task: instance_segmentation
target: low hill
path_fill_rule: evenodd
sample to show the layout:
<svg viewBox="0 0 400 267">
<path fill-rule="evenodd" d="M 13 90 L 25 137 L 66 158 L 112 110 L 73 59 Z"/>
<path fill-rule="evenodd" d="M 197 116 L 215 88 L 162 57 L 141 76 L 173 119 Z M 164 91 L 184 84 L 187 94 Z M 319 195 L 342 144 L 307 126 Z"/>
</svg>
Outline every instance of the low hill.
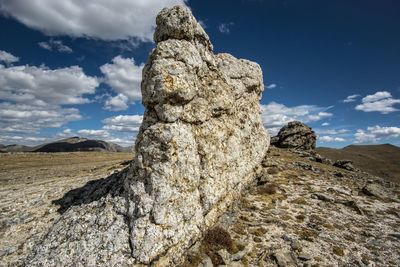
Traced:
<svg viewBox="0 0 400 267">
<path fill-rule="evenodd" d="M 322 147 L 316 149 L 319 154 L 332 160 L 340 160 L 347 159 L 354 162 L 354 166 L 362 170 L 385 179 L 386 180 L 400 183 L 400 147 L 389 144 L 384 144 L 380 145 L 351 145 L 341 149 L 337 149 Z"/>
<path fill-rule="evenodd" d="M 119 152 L 128 151 L 129 149 L 123 147 L 116 144 L 107 142 L 100 140 L 94 140 L 83 138 L 77 137 L 73 137 L 46 144 L 34 149 L 33 152 L 64 152 L 87 151 L 100 151 Z"/>
<path fill-rule="evenodd" d="M 0 152 L 65 152 L 88 151 L 97 151 L 120 152 L 129 152 L 131 148 L 127 147 L 123 147 L 114 143 L 104 141 L 100 140 L 93 140 L 85 138 L 76 137 L 72 137 L 33 147 L 26 146 L 22 145 L 11 145 L 0 147 Z"/>
<path fill-rule="evenodd" d="M 11 144 L 13 145 L 1 145 L 0 148 L 0 152 L 28 152 L 32 151 L 33 148 L 28 146 L 15 144 Z"/>
</svg>

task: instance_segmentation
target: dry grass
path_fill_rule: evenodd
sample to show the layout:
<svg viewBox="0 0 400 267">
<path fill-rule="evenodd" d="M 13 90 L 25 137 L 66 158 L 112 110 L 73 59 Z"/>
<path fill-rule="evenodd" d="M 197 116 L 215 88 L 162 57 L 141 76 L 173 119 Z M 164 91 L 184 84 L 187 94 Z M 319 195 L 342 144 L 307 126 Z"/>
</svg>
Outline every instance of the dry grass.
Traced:
<svg viewBox="0 0 400 267">
<path fill-rule="evenodd" d="M 257 188 L 257 193 L 260 194 L 264 194 L 269 195 L 276 194 L 277 192 L 278 186 L 275 184 L 269 183 L 271 184 L 266 184 Z"/>
</svg>

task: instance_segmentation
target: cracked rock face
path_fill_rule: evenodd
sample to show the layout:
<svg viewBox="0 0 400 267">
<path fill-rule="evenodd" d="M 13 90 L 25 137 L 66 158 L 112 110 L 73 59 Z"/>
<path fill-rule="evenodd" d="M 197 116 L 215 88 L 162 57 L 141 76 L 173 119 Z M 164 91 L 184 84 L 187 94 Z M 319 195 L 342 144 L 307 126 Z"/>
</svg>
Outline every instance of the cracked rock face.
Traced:
<svg viewBox="0 0 400 267">
<path fill-rule="evenodd" d="M 316 135 L 314 131 L 310 127 L 303 123 L 298 121 L 290 122 L 279 131 L 278 135 L 273 137 L 271 141 L 272 145 L 282 148 L 290 148 L 304 150 L 314 150 L 316 146 Z"/>
<path fill-rule="evenodd" d="M 259 102 L 263 90 L 262 71 L 258 64 L 226 54 L 213 55 L 211 43 L 207 35 L 188 9 L 180 6 L 161 10 L 157 18 L 157 26 L 154 36 L 156 47 L 152 52 L 143 71 L 142 89 L 143 103 L 146 108 L 142 125 L 136 140 L 134 163 L 121 179 L 124 185 L 119 194 L 111 194 L 66 211 L 28 260 L 28 266 L 114 266 L 137 264 L 156 264 L 160 266 L 180 265 L 186 249 L 202 236 L 205 230 L 212 226 L 239 194 L 254 178 L 254 170 L 264 157 L 269 146 L 270 138 L 262 123 Z"/>
<path fill-rule="evenodd" d="M 263 90 L 262 73 L 260 66 L 253 62 L 235 58 L 228 54 L 213 55 L 211 44 L 207 35 L 187 8 L 179 6 L 162 10 L 157 18 L 157 27 L 154 35 L 157 46 L 150 56 L 143 72 L 142 92 L 144 104 L 146 108 L 143 124 L 136 142 L 136 163 L 133 177 L 125 182 L 129 192 L 130 241 L 132 245 L 134 258 L 141 263 L 150 263 L 166 254 L 179 255 L 212 224 L 233 200 L 242 187 L 250 183 L 252 170 L 260 163 L 269 145 L 269 137 L 261 122 L 259 101 Z"/>
</svg>

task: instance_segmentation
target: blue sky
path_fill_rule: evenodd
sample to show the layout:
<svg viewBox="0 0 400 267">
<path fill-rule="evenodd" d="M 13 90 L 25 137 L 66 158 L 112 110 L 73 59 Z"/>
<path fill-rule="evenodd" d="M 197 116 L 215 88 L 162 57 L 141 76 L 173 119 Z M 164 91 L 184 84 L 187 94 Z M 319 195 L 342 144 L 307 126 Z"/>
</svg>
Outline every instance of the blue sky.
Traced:
<svg viewBox="0 0 400 267">
<path fill-rule="evenodd" d="M 333 1 L 289 0 L 283 1 L 239 0 L 235 1 L 131 0 L 90 0 L 86 1 L 66 0 L 55 2 L 51 0 L 30 0 L 28 6 L 24 0 L 0 1 L 0 144 L 18 143 L 31 145 L 75 135 L 112 141 L 124 145 L 132 145 L 140 125 L 144 109 L 141 103 L 140 88 L 141 70 L 154 45 L 152 38 L 156 14 L 165 6 L 184 4 L 190 7 L 209 35 L 216 53 L 227 52 L 237 57 L 253 60 L 261 65 L 264 75 L 265 90 L 261 101 L 265 126 L 274 134 L 288 121 L 301 120 L 312 126 L 319 136 L 318 146 L 342 147 L 354 143 L 389 143 L 400 145 L 400 15 L 400 2 L 387 0 L 377 1 Z"/>
</svg>

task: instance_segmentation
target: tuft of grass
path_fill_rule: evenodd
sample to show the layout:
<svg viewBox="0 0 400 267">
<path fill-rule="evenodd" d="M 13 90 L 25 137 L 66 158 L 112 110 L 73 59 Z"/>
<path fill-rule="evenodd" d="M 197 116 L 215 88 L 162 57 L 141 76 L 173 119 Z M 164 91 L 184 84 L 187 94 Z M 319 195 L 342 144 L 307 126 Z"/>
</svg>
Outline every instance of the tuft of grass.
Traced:
<svg viewBox="0 0 400 267">
<path fill-rule="evenodd" d="M 345 255 L 344 250 L 344 249 L 338 246 L 333 246 L 332 250 L 335 255 L 343 257 Z"/>
<path fill-rule="evenodd" d="M 318 237 L 318 232 L 314 230 L 305 228 L 304 228 L 297 232 L 297 233 L 301 239 L 309 241 L 313 241 L 314 239 L 314 238 Z"/>
<path fill-rule="evenodd" d="M 277 174 L 280 172 L 279 168 L 278 168 L 274 166 L 273 167 L 269 167 L 267 170 L 267 173 L 272 175 Z"/>
<path fill-rule="evenodd" d="M 291 202 L 293 203 L 301 205 L 307 205 L 307 202 L 304 197 L 300 197 L 295 199 Z"/>
<path fill-rule="evenodd" d="M 221 257 L 217 252 L 221 249 L 225 249 L 231 253 L 235 252 L 236 247 L 229 233 L 221 227 L 217 226 L 208 231 L 205 235 L 202 244 L 203 248 L 205 252 L 210 258 L 214 266 L 224 265 L 225 263 Z"/>
<path fill-rule="evenodd" d="M 233 247 L 233 242 L 231 237 L 229 233 L 224 229 L 222 227 L 216 226 L 207 232 L 204 238 L 204 242 L 210 246 L 217 249 L 218 250 L 225 248 L 229 251 L 231 251 Z"/>
<path fill-rule="evenodd" d="M 264 194 L 269 195 L 276 194 L 278 188 L 276 184 L 269 183 L 271 184 L 266 184 L 262 186 L 261 186 L 257 189 L 257 193 L 260 194 Z"/>
<path fill-rule="evenodd" d="M 298 222 L 303 222 L 305 219 L 305 215 L 301 214 L 297 215 L 295 217 Z"/>
</svg>

